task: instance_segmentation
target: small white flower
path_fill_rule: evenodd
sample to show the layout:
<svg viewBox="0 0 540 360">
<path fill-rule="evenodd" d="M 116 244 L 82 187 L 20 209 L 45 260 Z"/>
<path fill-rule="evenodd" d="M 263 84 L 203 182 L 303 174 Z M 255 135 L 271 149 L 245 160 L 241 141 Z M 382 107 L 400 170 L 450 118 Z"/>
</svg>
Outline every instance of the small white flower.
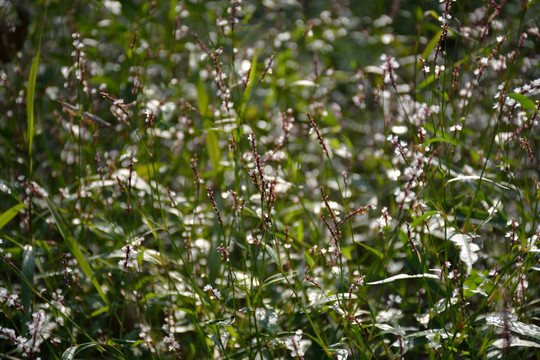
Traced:
<svg viewBox="0 0 540 360">
<path fill-rule="evenodd" d="M 248 244 L 255 244 L 257 241 L 257 239 L 255 238 L 250 234 L 247 235 L 247 240 Z"/>
<path fill-rule="evenodd" d="M 445 71 L 445 66 L 443 65 L 435 65 L 435 73 L 438 79 L 439 76 L 440 78 L 440 74 Z"/>
<path fill-rule="evenodd" d="M 206 285 L 205 287 L 204 285 L 203 291 L 208 292 L 210 292 L 215 298 L 220 299 L 221 299 L 221 295 L 219 291 L 216 289 L 212 288 L 212 286 L 210 285 Z"/>
<path fill-rule="evenodd" d="M 307 349 L 311 345 L 311 341 L 307 340 L 302 340 L 302 334 L 303 334 L 302 330 L 297 330 L 295 334 L 284 341 L 285 346 L 291 351 L 291 355 L 294 359 L 294 357 L 303 357 Z"/>
</svg>

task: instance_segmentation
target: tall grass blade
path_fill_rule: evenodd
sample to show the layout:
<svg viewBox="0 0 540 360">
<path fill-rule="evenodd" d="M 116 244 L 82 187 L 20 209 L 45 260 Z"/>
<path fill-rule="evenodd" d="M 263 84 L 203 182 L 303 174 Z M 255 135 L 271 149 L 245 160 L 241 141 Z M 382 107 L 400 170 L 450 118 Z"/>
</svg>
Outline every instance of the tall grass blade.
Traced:
<svg viewBox="0 0 540 360">
<path fill-rule="evenodd" d="M 34 281 L 35 256 L 36 252 L 36 246 L 26 245 L 23 253 L 22 270 L 22 274 L 26 280 L 21 283 L 21 303 L 25 311 L 29 317 L 32 312 L 31 306 L 32 294 L 32 289 Z M 28 322 L 27 318 L 23 317 L 21 328 L 22 328 L 22 333 L 26 333 L 28 326 Z"/>
<path fill-rule="evenodd" d="M 35 128 L 34 102 L 35 88 L 40 55 L 40 48 L 39 46 L 37 52 L 33 60 L 30 72 L 28 83 L 27 95 L 26 104 L 27 108 L 28 130 L 28 149 L 30 157 L 31 158 Z"/>
<path fill-rule="evenodd" d="M 217 172 L 220 168 L 221 154 L 221 150 L 219 146 L 219 140 L 216 129 L 211 128 L 207 128 L 206 131 L 207 132 L 206 139 L 207 150 L 208 152 L 213 170 Z M 206 126 L 211 126 L 210 122 L 205 121 Z"/>
<path fill-rule="evenodd" d="M 70 250 L 78 262 L 79 265 L 84 274 L 89 278 L 106 305 L 109 305 L 108 300 L 96 278 L 90 265 L 80 249 L 80 246 L 71 234 L 64 220 L 58 211 L 55 205 L 48 197 L 44 196 L 43 198 L 50 212 L 59 231 L 66 242 Z"/>
</svg>

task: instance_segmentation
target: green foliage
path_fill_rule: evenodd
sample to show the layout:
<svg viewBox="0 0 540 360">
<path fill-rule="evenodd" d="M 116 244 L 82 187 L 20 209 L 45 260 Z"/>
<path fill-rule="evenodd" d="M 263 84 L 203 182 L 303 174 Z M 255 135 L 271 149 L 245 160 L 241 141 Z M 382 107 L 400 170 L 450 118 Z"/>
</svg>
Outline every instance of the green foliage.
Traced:
<svg viewBox="0 0 540 360">
<path fill-rule="evenodd" d="M 75 1 L 3 2 L 0 46 L 14 46 L 14 38 L 4 43 L 4 34 L 18 34 L 26 13 L 31 14 L 26 41 L 0 70 L 0 269 L 0 357 L 37 359 L 112 358 L 118 359 L 211 358 L 241 359 L 320 358 L 352 359 L 447 358 L 495 359 L 513 357 L 536 359 L 539 346 L 539 204 L 538 97 L 540 80 L 537 2 L 441 1 L 181 1 Z"/>
</svg>

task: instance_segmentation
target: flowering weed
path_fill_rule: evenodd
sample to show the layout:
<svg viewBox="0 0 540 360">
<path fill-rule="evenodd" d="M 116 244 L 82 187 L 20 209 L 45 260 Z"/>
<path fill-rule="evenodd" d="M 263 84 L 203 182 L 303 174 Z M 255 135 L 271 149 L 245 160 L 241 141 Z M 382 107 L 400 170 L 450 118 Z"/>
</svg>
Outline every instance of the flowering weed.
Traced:
<svg viewBox="0 0 540 360">
<path fill-rule="evenodd" d="M 270 1 L 106 1 L 98 2 L 0 2 L 2 46 L 7 38 L 10 51 L 0 69 L 0 168 L 0 358 L 230 359 L 503 358 L 535 358 L 540 344 L 539 306 L 539 202 L 538 95 L 540 87 L 538 5 L 535 1 Z M 14 45 L 18 26 L 29 27 L 23 43 Z M 30 26 L 18 17 L 31 13 Z"/>
</svg>

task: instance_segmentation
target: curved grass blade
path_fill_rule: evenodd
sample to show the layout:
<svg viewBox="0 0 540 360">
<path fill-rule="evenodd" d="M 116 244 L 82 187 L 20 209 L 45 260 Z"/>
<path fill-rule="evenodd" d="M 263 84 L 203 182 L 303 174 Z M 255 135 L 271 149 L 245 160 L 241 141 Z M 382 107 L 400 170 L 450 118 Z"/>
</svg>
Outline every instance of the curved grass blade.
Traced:
<svg viewBox="0 0 540 360">
<path fill-rule="evenodd" d="M 439 211 L 433 210 L 434 211 L 429 211 L 425 213 L 421 216 L 417 218 L 411 223 L 410 227 L 414 229 L 417 225 L 421 224 L 425 219 L 434 215 L 439 214 Z"/>
<path fill-rule="evenodd" d="M 517 93 L 512 93 L 508 95 L 508 96 L 514 100 L 515 100 L 521 105 L 523 109 L 529 109 L 537 113 L 538 113 L 538 110 L 536 105 L 534 101 L 521 94 Z"/>
<path fill-rule="evenodd" d="M 43 198 L 54 219 L 54 221 L 59 231 L 66 242 L 70 250 L 75 257 L 82 271 L 91 281 L 97 291 L 107 306 L 109 305 L 108 300 L 96 278 L 90 265 L 80 249 L 80 246 L 71 234 L 64 220 L 58 211 L 55 205 L 48 197 L 44 196 Z"/>
<path fill-rule="evenodd" d="M 429 273 L 425 273 L 421 274 L 401 274 L 390 277 L 382 280 L 366 283 L 366 285 L 376 285 L 388 283 L 398 280 L 408 279 L 423 278 L 430 278 L 440 280 L 440 277 L 437 275 Z"/>
<path fill-rule="evenodd" d="M 0 215 L 0 230 L 17 215 L 20 211 L 22 209 L 27 205 L 20 203 L 10 208 Z"/>
<path fill-rule="evenodd" d="M 429 56 L 436 46 L 442 33 L 442 30 L 439 30 L 438 32 L 434 34 L 432 38 L 426 46 L 421 56 L 424 59 L 428 59 Z M 417 63 L 417 68 L 420 69 L 421 65 L 421 61 Z M 437 16 L 432 15 L 436 18 L 439 16 Z"/>
<path fill-rule="evenodd" d="M 27 108 L 28 128 L 28 147 L 29 155 L 31 155 L 32 151 L 34 132 L 35 123 L 34 108 L 34 98 L 36 81 L 40 55 L 40 48 L 39 46 L 37 52 L 33 60 L 30 72 L 28 83 L 26 104 Z"/>
<path fill-rule="evenodd" d="M 78 345 L 73 346 L 65 350 L 62 355 L 62 360 L 73 360 L 78 353 L 86 349 L 92 348 L 95 347 L 100 347 L 100 344 L 96 342 L 88 342 L 90 343 L 86 343 Z"/>
<path fill-rule="evenodd" d="M 369 251 L 375 255 L 380 259 L 383 259 L 384 256 L 382 252 L 379 251 L 374 248 L 367 245 L 360 241 L 354 243 L 357 244 L 361 246 L 366 250 Z"/>
<path fill-rule="evenodd" d="M 94 348 L 97 348 L 98 351 L 102 353 L 106 352 L 106 357 L 113 359 L 127 359 L 119 350 L 112 346 L 103 345 L 97 342 L 88 342 L 77 345 L 71 346 L 62 353 L 61 360 L 71 360 L 85 357 L 80 355 L 76 357 L 77 355 L 86 350 Z M 137 344 L 137 342 L 133 342 L 133 346 Z"/>
</svg>

